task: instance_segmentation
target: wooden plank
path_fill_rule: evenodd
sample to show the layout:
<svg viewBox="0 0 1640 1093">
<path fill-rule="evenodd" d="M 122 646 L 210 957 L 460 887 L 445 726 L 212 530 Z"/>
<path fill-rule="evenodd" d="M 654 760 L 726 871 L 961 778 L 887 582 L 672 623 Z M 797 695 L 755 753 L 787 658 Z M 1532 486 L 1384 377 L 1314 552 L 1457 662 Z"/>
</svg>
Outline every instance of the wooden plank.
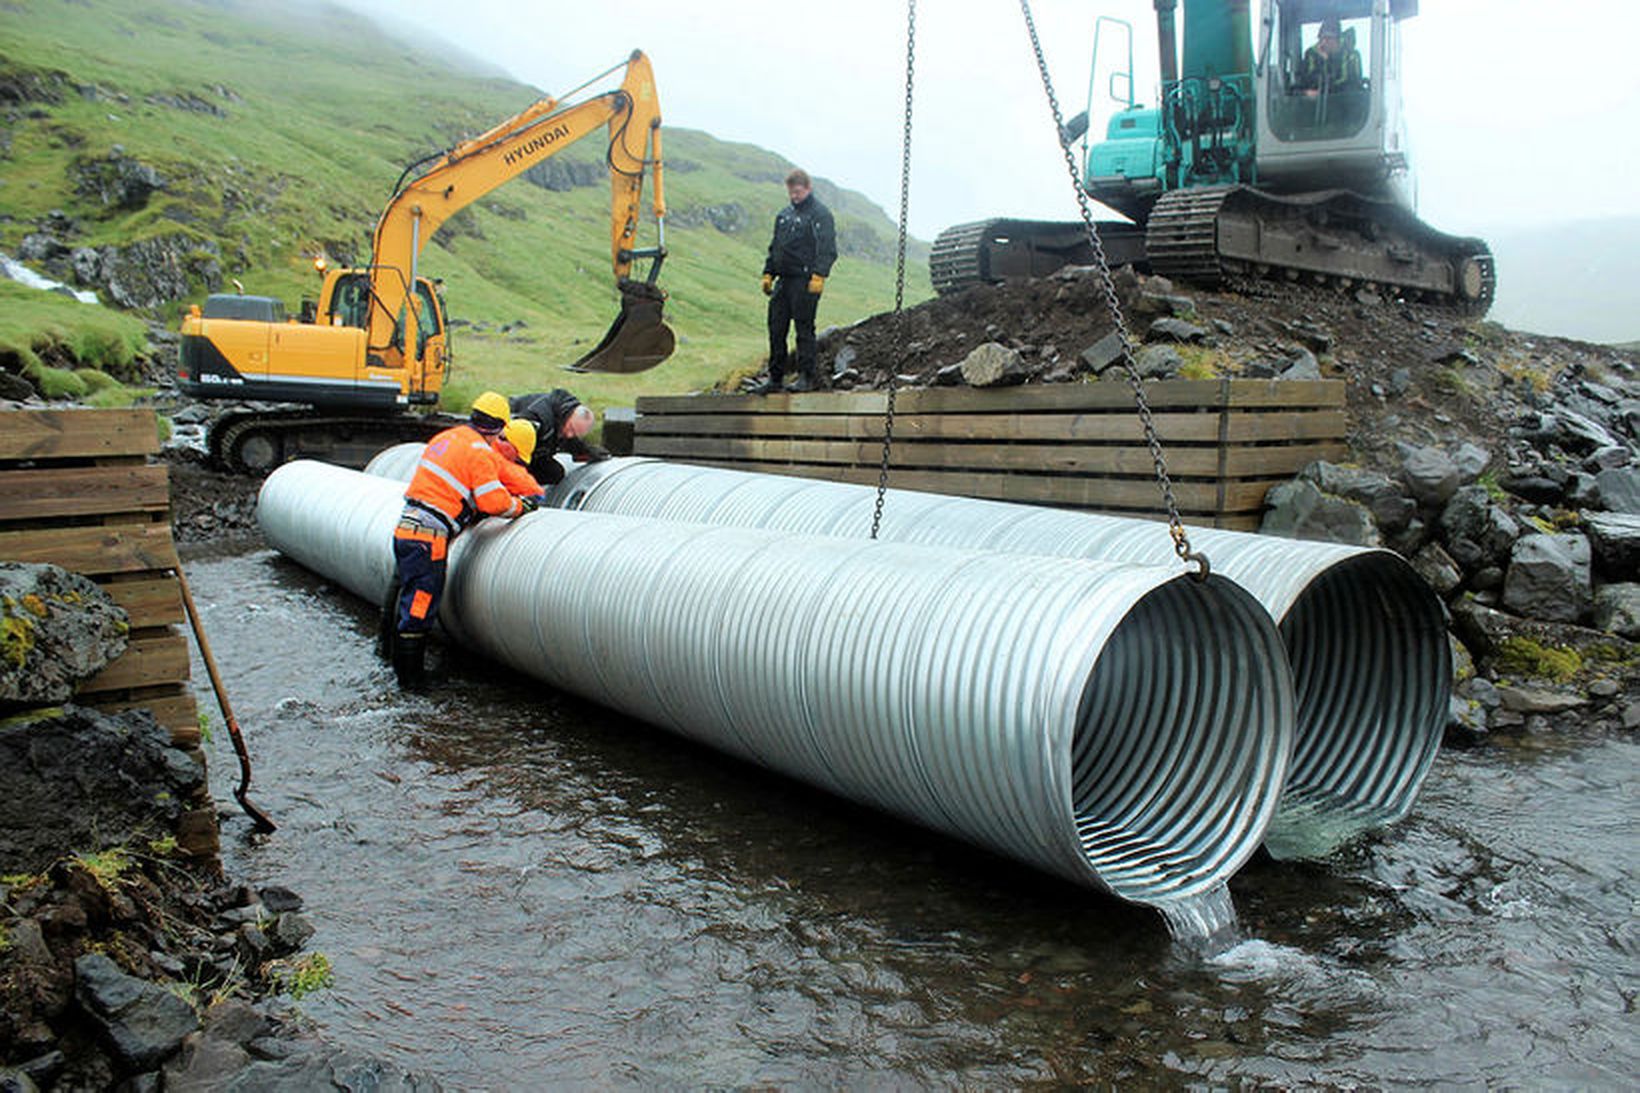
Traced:
<svg viewBox="0 0 1640 1093">
<path fill-rule="evenodd" d="M 908 471 L 891 472 L 890 488 L 1032 503 L 1100 509 L 1115 508 L 1161 511 L 1161 498 L 1154 481 L 1142 479 L 1111 479 L 995 474 L 960 471 Z M 744 461 L 691 459 L 690 464 L 874 485 L 878 471 L 872 467 L 817 464 L 762 464 Z M 1183 511 L 1212 517 L 1218 495 L 1213 483 L 1174 482 L 1175 494 Z M 1264 482 L 1257 497 L 1270 486 Z"/>
<path fill-rule="evenodd" d="M 163 512 L 169 508 L 168 474 L 165 465 L 102 466 L 0 470 L 0 521 L 140 512 Z"/>
<path fill-rule="evenodd" d="M 141 524 L 0 532 L 0 560 L 28 562 L 51 562 L 70 570 L 90 576 L 175 568 L 178 563 L 169 525 L 165 523 Z"/>
<path fill-rule="evenodd" d="M 1225 415 L 1227 422 L 1225 436 L 1230 442 L 1343 440 L 1347 435 L 1348 425 L 1346 412 L 1339 410 L 1308 410 L 1295 412 L 1230 412 Z M 1157 415 L 1158 423 L 1164 415 Z"/>
<path fill-rule="evenodd" d="M 175 577 L 165 577 L 108 583 L 101 586 L 115 603 L 127 611 L 132 629 L 138 629 L 179 624 L 186 620 L 180 594 L 180 587 Z"/>
<path fill-rule="evenodd" d="M 910 389 L 897 395 L 896 410 L 907 413 L 975 413 L 1097 410 L 1132 406 L 1132 394 L 1125 382 L 1090 382 L 1031 385 L 993 390 L 965 388 Z M 1156 409 L 1215 409 L 1226 404 L 1237 407 L 1340 407 L 1345 403 L 1345 385 L 1340 381 L 1214 380 L 1176 380 L 1145 384 L 1146 399 Z M 887 400 L 884 392 L 829 393 L 765 396 L 743 395 L 654 396 L 637 399 L 636 408 L 640 418 L 646 414 L 883 414 Z"/>
<path fill-rule="evenodd" d="M 895 440 L 939 439 L 952 440 L 1062 440 L 1143 442 L 1142 426 L 1130 406 L 1121 412 L 1073 414 L 895 414 Z M 669 414 L 640 417 L 636 424 L 637 437 L 703 435 L 813 437 L 880 441 L 885 427 L 882 416 L 848 415 L 797 415 Z M 1218 439 L 1218 413 L 1161 413 L 1153 416 L 1164 442 L 1213 442 Z"/>
<path fill-rule="evenodd" d="M 1149 476 L 1155 472 L 1149 451 L 1145 447 L 1033 444 L 950 444 L 927 442 L 913 442 L 894 446 L 891 467 L 954 470 L 1007 470 L 1031 473 L 1050 473 Z M 880 455 L 878 444 L 849 441 L 785 439 L 748 439 L 729 437 L 650 437 L 636 447 L 639 455 L 774 462 L 829 463 L 872 466 Z M 1219 469 L 1219 449 L 1174 447 L 1167 450 L 1168 467 L 1174 476 L 1215 476 Z"/>
<path fill-rule="evenodd" d="M 146 455 L 156 453 L 160 448 L 155 411 L 139 409 L 98 410 L 79 409 L 75 410 L 21 410 L 6 412 L 0 426 L 0 460 Z"/>
<path fill-rule="evenodd" d="M 88 694 L 119 689 L 149 686 L 161 683 L 186 681 L 189 677 L 188 645 L 182 634 L 174 632 L 160 632 L 133 638 L 124 653 L 97 675 L 81 685 L 77 693 Z"/>
<path fill-rule="evenodd" d="M 1347 457 L 1348 447 L 1341 443 L 1308 445 L 1289 445 L 1254 447 L 1230 447 L 1226 450 L 1224 475 L 1231 479 L 1258 476 L 1284 475 L 1292 477 L 1310 463 L 1318 460 L 1335 461 Z M 1168 455 L 1169 468 L 1173 465 L 1174 457 L 1171 451 Z"/>
</svg>

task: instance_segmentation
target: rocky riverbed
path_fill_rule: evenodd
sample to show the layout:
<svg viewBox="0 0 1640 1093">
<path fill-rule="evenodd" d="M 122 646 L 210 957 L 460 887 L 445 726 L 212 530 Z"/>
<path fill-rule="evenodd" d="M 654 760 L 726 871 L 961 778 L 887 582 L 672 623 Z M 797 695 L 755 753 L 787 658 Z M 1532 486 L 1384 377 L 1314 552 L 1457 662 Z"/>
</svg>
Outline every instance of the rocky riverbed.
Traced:
<svg viewBox="0 0 1640 1093">
<path fill-rule="evenodd" d="M 316 1039 L 291 1003 L 330 985 L 330 963 L 323 953 L 303 951 L 315 931 L 294 891 L 266 881 L 258 887 L 227 881 L 217 858 L 191 855 L 183 816 L 204 788 L 205 771 L 145 710 L 108 713 L 71 704 L 72 690 L 126 650 L 127 617 L 95 584 L 55 566 L 0 563 L 0 1051 L 0 1090 L 150 1089 L 296 1089 L 331 1083 L 339 1088 L 434 1087 L 396 1068 Z"/>
</svg>

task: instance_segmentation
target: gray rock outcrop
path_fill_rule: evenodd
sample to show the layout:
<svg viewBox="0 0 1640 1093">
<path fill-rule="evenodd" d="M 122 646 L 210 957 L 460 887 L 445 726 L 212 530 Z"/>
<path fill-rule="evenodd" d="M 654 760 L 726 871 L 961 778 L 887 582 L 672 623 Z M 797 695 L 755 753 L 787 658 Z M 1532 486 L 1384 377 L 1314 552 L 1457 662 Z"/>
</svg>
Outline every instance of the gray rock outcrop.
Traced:
<svg viewBox="0 0 1640 1093">
<path fill-rule="evenodd" d="M 134 1072 L 150 1070 L 175 1051 L 199 1025 L 199 1019 L 190 1005 L 172 992 L 124 973 L 107 955 L 91 952 L 75 960 L 75 998 L 121 1063 Z"/>
<path fill-rule="evenodd" d="M 1559 622 L 1576 623 L 1588 613 L 1592 599 L 1591 551 L 1588 539 L 1576 534 L 1532 534 L 1518 540 L 1513 548 L 1503 590 L 1503 603 L 1506 608 L 1526 617 Z"/>
<path fill-rule="evenodd" d="M 28 706 L 61 704 L 71 696 L 78 684 L 93 676 L 127 649 L 128 615 L 89 579 L 51 564 L 0 563 L 0 711 Z"/>
</svg>

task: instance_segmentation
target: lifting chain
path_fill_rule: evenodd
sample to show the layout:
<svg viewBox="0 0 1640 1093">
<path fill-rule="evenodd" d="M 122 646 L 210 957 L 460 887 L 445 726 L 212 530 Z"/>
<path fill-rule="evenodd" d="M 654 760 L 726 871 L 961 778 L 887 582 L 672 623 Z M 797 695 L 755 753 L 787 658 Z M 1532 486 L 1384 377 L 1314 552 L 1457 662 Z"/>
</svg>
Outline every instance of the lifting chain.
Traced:
<svg viewBox="0 0 1640 1093">
<path fill-rule="evenodd" d="M 907 11 L 906 62 L 899 214 L 897 239 L 894 311 L 896 328 L 895 345 L 904 345 L 903 310 L 912 129 L 916 15 L 916 0 L 908 0 Z M 895 411 L 898 361 L 891 363 L 887 383 L 883 442 L 879 477 L 870 533 L 871 540 L 878 539 L 888 483 Z"/>
<path fill-rule="evenodd" d="M 1121 360 L 1131 388 L 1166 509 L 1174 553 L 1183 561 L 1197 565 L 1196 577 L 1203 580 L 1211 573 L 1208 557 L 1193 550 L 1181 517 L 1162 449 L 1134 356 L 1133 343 L 1122 312 L 1100 236 L 1095 226 L 1079 168 L 1064 126 L 1062 111 L 1055 93 L 1028 0 L 1019 1 L 1057 134 L 1101 280 L 1106 306 L 1118 334 L 1121 346 Z"/>
</svg>

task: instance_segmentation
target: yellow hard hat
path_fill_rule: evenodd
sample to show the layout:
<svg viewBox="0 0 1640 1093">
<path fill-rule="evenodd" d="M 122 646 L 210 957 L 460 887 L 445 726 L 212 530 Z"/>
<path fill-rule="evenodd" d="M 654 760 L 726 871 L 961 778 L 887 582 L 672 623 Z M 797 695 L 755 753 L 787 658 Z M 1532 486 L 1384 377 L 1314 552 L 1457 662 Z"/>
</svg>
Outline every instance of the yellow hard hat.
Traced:
<svg viewBox="0 0 1640 1093">
<path fill-rule="evenodd" d="M 485 391 L 476 398 L 472 404 L 471 409 L 503 422 L 510 417 L 510 406 L 505 396 L 493 391 Z"/>
<path fill-rule="evenodd" d="M 502 436 L 517 450 L 519 461 L 525 464 L 530 462 L 537 443 L 537 431 L 534 423 L 526 419 L 515 418 L 508 421 L 502 432 Z"/>
</svg>

